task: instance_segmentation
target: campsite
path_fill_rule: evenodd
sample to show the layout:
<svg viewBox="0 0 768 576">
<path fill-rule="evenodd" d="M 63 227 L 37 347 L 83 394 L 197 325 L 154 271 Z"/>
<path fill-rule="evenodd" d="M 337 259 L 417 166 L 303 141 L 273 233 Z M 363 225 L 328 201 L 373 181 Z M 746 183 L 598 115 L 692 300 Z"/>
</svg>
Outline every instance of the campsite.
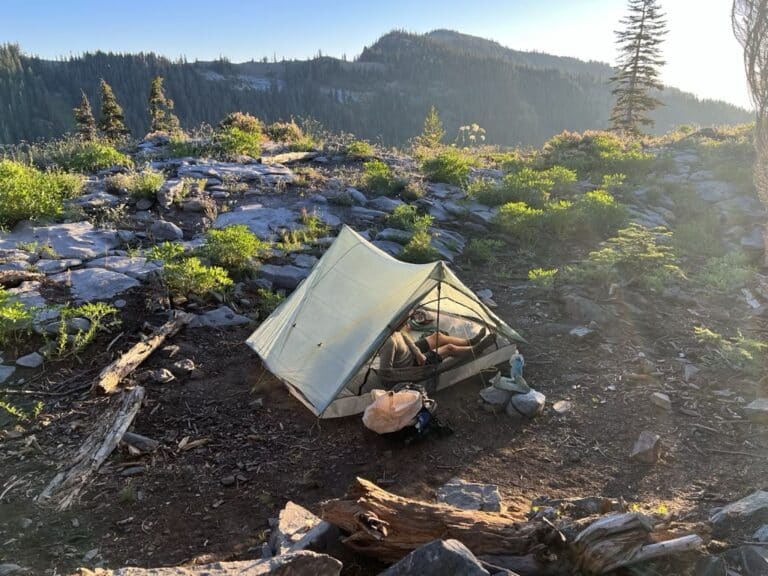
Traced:
<svg viewBox="0 0 768 576">
<path fill-rule="evenodd" d="M 617 65 L 507 48 L 497 42 L 446 30 L 388 33 L 353 58 L 171 61 L 152 54 L 92 53 L 52 61 L 0 44 L 0 159 L 0 576 L 223 576 L 227 574 L 301 576 L 768 576 L 768 413 L 766 319 L 768 312 L 768 107 L 760 92 L 763 0 L 736 0 L 725 24 L 701 7 L 701 24 L 732 41 L 751 108 L 663 86 L 658 79 L 667 24 L 659 0 L 622 0 Z M 680 31 L 677 6 L 670 8 L 670 30 Z M 673 40 L 669 58 L 682 58 Z"/>
</svg>

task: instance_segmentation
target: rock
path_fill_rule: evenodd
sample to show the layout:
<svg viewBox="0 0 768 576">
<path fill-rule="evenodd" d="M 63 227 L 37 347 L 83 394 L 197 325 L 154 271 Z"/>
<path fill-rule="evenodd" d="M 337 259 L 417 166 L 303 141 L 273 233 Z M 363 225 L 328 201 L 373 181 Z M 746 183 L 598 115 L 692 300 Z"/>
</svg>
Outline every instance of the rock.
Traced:
<svg viewBox="0 0 768 576">
<path fill-rule="evenodd" d="M 729 504 L 712 514 L 709 520 L 713 524 L 715 536 L 725 535 L 733 529 L 745 526 L 751 529 L 768 521 L 768 491 L 758 490 L 748 496 Z"/>
<path fill-rule="evenodd" d="M 16 369 L 14 366 L 0 365 L 0 384 L 4 383 L 14 373 Z"/>
<path fill-rule="evenodd" d="M 112 303 L 114 307 L 120 309 L 124 308 L 127 304 L 127 302 L 123 299 L 117 299 Z"/>
<path fill-rule="evenodd" d="M 159 368 L 161 369 L 150 370 L 148 373 L 149 377 L 153 382 L 161 384 L 165 384 L 175 380 L 174 374 L 169 370 L 165 368 Z"/>
<path fill-rule="evenodd" d="M 739 576 L 764 576 L 768 575 L 768 548 L 760 546 L 744 545 L 738 548 L 729 550 L 724 554 L 729 566 L 734 568 L 739 567 Z"/>
<path fill-rule="evenodd" d="M 585 326 L 578 326 L 569 330 L 568 334 L 573 337 L 579 340 L 585 339 L 594 335 L 595 331 Z"/>
<path fill-rule="evenodd" d="M 656 392 L 651 395 L 650 399 L 653 404 L 658 407 L 666 411 L 672 411 L 672 404 L 670 399 L 668 395 L 660 392 Z"/>
<path fill-rule="evenodd" d="M 161 187 L 156 194 L 156 198 L 159 205 L 164 208 L 170 208 L 174 202 L 183 197 L 184 183 L 181 179 L 172 179 L 166 181 Z"/>
<path fill-rule="evenodd" d="M 17 300 L 29 308 L 42 308 L 47 305 L 47 301 L 42 296 L 39 291 L 41 286 L 40 282 L 34 281 L 25 281 L 15 288 L 8 289 L 7 293 L 13 296 Z M 46 316 L 54 313 L 50 311 L 42 310 L 35 316 Z"/>
<path fill-rule="evenodd" d="M 249 318 L 235 313 L 231 308 L 223 305 L 218 308 L 196 316 L 189 324 L 190 328 L 218 328 L 246 324 L 250 322 Z"/>
<path fill-rule="evenodd" d="M 489 576 L 489 572 L 485 570 L 470 550 L 459 541 L 452 539 L 448 540 L 435 540 L 416 549 L 395 564 L 379 574 L 379 576 L 446 576 L 450 575 L 473 576 Z"/>
<path fill-rule="evenodd" d="M 589 299 L 573 294 L 568 294 L 563 297 L 563 301 L 565 305 L 566 312 L 573 320 L 586 323 L 594 322 L 600 325 L 608 324 L 613 317 L 602 307 Z"/>
<path fill-rule="evenodd" d="M 349 211 L 351 218 L 367 221 L 372 221 L 386 218 L 388 214 L 385 212 L 359 206 L 353 206 Z"/>
<path fill-rule="evenodd" d="M 354 204 L 361 206 L 365 206 L 368 202 L 367 197 L 363 193 L 356 189 L 352 187 L 347 187 L 343 193 L 350 198 Z"/>
<path fill-rule="evenodd" d="M 374 209 L 379 210 L 383 212 L 392 212 L 399 206 L 403 205 L 405 203 L 403 201 L 391 198 L 384 196 L 379 196 L 368 202 L 368 205 Z"/>
<path fill-rule="evenodd" d="M 711 203 L 716 203 L 725 200 L 734 196 L 738 193 L 736 186 L 731 183 L 714 180 L 706 180 L 695 183 L 695 190 L 699 197 L 706 202 Z"/>
<path fill-rule="evenodd" d="M 235 485 L 236 481 L 236 479 L 234 475 L 228 475 L 221 478 L 219 482 L 223 485 L 221 486 L 229 487 Z"/>
<path fill-rule="evenodd" d="M 553 405 L 553 409 L 555 413 L 559 415 L 563 415 L 570 411 L 573 405 L 571 401 L 567 400 L 558 400 Z"/>
<path fill-rule="evenodd" d="M 502 390 L 493 386 L 488 386 L 480 391 L 479 395 L 482 401 L 481 406 L 489 412 L 500 412 L 504 410 L 510 399 L 512 394 L 510 391 Z"/>
<path fill-rule="evenodd" d="M 96 548 L 90 550 L 85 553 L 82 560 L 85 562 L 90 562 L 96 558 L 99 554 L 99 550 L 100 549 Z"/>
<path fill-rule="evenodd" d="M 27 368 L 36 368 L 42 365 L 45 359 L 37 352 L 33 352 L 29 354 L 21 357 L 16 360 L 16 365 Z"/>
<path fill-rule="evenodd" d="M 195 364 L 193 360 L 187 358 L 176 361 L 172 364 L 171 371 L 178 377 L 184 377 L 189 375 L 196 369 Z"/>
<path fill-rule="evenodd" d="M 728 576 L 728 572 L 727 565 L 724 559 L 720 557 L 710 556 L 705 556 L 707 557 L 700 558 L 696 564 L 694 571 L 694 576 Z"/>
<path fill-rule="evenodd" d="M 338 528 L 322 520 L 298 504 L 288 501 L 276 520 L 270 520 L 271 530 L 269 544 L 271 552 L 274 556 L 304 550 L 323 551 L 329 549 L 339 534 Z"/>
<path fill-rule="evenodd" d="M 755 228 L 742 237 L 740 239 L 739 243 L 742 249 L 747 252 L 758 253 L 763 253 L 765 246 L 764 241 L 763 230 L 760 228 Z"/>
<path fill-rule="evenodd" d="M 29 269 L 32 265 L 27 261 L 20 260 L 18 261 L 14 261 L 3 264 L 0 264 L 0 271 L 24 271 Z"/>
<path fill-rule="evenodd" d="M 319 258 L 308 254 L 298 254 L 293 257 L 293 264 L 301 268 L 311 268 L 315 265 Z"/>
<path fill-rule="evenodd" d="M 528 392 L 523 394 L 514 394 L 507 406 L 506 411 L 508 415 L 514 418 L 526 417 L 527 418 L 532 418 L 543 411 L 545 405 L 546 399 L 544 394 L 532 389 Z"/>
<path fill-rule="evenodd" d="M 376 240 L 371 243 L 381 250 L 393 256 L 398 255 L 403 248 L 403 246 L 396 242 L 380 240 Z"/>
<path fill-rule="evenodd" d="M 758 398 L 747 405 L 744 409 L 747 418 L 754 422 L 764 424 L 768 423 L 768 398 Z"/>
<path fill-rule="evenodd" d="M 683 381 L 688 382 L 701 370 L 693 365 L 688 363 L 683 365 Z"/>
<path fill-rule="evenodd" d="M 153 223 L 150 228 L 150 232 L 156 240 L 166 240 L 171 241 L 183 239 L 183 231 L 174 223 L 163 220 L 158 220 Z"/>
<path fill-rule="evenodd" d="M 266 207 L 261 203 L 242 205 L 229 212 L 219 214 L 214 222 L 213 227 L 218 229 L 237 224 L 242 224 L 247 226 L 249 230 L 263 240 L 275 240 L 277 236 L 277 231 L 286 228 L 291 229 L 298 228 L 298 215 L 293 211 L 284 207 L 278 207 L 274 208 Z"/>
<path fill-rule="evenodd" d="M 295 176 L 291 170 L 279 164 L 267 164 L 251 163 L 247 164 L 223 162 L 210 162 L 210 163 L 181 166 L 178 170 L 178 177 L 204 178 L 208 179 L 215 178 L 222 181 L 226 179 L 244 182 L 254 182 L 265 185 L 289 184 L 294 182 Z"/>
<path fill-rule="evenodd" d="M 642 431 L 636 441 L 630 454 L 630 458 L 645 464 L 654 464 L 659 460 L 661 446 L 660 443 L 660 436 L 649 431 Z"/>
<path fill-rule="evenodd" d="M 105 571 L 98 576 L 279 576 L 339 576 L 342 566 L 341 562 L 330 556 L 305 550 L 285 554 L 274 558 L 264 559 L 189 565 L 178 567 L 144 568 L 126 567 Z"/>
<path fill-rule="evenodd" d="M 503 510 L 499 489 L 497 485 L 468 482 L 458 478 L 453 478 L 437 490 L 437 501 L 455 507 L 467 510 L 477 510 L 489 512 L 502 512 Z"/>
<path fill-rule="evenodd" d="M 281 266 L 269 264 L 264 264 L 259 269 L 260 276 L 272 282 L 274 287 L 290 290 L 294 290 L 304 278 L 308 276 L 310 272 L 308 269 L 292 265 L 285 265 Z"/>
<path fill-rule="evenodd" d="M 765 524 L 758 528 L 755 532 L 752 537 L 753 541 L 764 543 L 768 543 L 768 524 Z"/>
<path fill-rule="evenodd" d="M 89 209 L 102 208 L 108 206 L 114 206 L 121 200 L 116 196 L 102 191 L 83 195 L 73 200 L 73 203 L 81 206 L 84 208 Z"/>
<path fill-rule="evenodd" d="M 402 230 L 394 228 L 385 228 L 376 235 L 376 241 L 395 242 L 403 245 L 408 243 L 413 235 L 411 231 Z"/>
<path fill-rule="evenodd" d="M 144 280 L 151 273 L 163 267 L 157 262 L 147 262 L 146 258 L 142 257 L 114 256 L 107 256 L 107 257 L 95 259 L 87 263 L 86 267 L 93 267 L 102 268 L 123 274 L 140 280 Z"/>
<path fill-rule="evenodd" d="M 144 211 L 150 209 L 154 203 L 153 199 L 147 198 L 140 198 L 136 203 L 136 209 L 140 211 Z"/>
<path fill-rule="evenodd" d="M 24 223 L 19 224 L 11 233 L 0 236 L 0 249 L 10 249 L 21 243 L 28 243 L 37 242 L 42 245 L 50 245 L 54 252 L 61 258 L 73 258 L 85 260 L 102 256 L 119 246 L 120 242 L 117 232 L 113 230 L 97 229 L 88 221 L 67 223 L 41 227 L 34 227 Z"/>
<path fill-rule="evenodd" d="M 22 574 L 29 572 L 19 565 L 11 563 L 4 563 L 0 565 L 0 576 L 14 576 Z"/>
<path fill-rule="evenodd" d="M 44 274 L 55 274 L 81 265 L 83 260 L 72 258 L 68 259 L 63 259 L 59 260 L 51 259 L 40 259 L 35 265 L 38 271 Z"/>
<path fill-rule="evenodd" d="M 86 268 L 61 273 L 50 277 L 54 283 L 69 285 L 72 294 L 77 302 L 84 302 L 109 299 L 132 288 L 139 286 L 139 282 L 135 279 L 123 274 L 99 268 Z"/>
</svg>

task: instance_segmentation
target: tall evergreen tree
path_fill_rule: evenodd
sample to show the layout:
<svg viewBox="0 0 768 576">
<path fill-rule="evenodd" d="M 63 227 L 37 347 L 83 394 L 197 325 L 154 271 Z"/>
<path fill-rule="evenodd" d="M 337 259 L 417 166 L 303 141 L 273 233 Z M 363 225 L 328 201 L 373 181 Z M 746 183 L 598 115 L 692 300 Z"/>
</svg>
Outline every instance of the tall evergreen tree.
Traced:
<svg viewBox="0 0 768 576">
<path fill-rule="evenodd" d="M 768 0 L 734 0 L 732 10 L 732 25 L 736 37 L 744 49 L 744 64 L 751 97 L 756 113 L 756 121 L 754 142 L 756 153 L 753 177 L 758 196 L 764 205 L 768 207 Z M 763 233 L 765 248 L 765 263 L 768 264 L 768 223 Z"/>
<path fill-rule="evenodd" d="M 111 87 L 104 79 L 100 79 L 100 84 L 101 106 L 98 128 L 108 139 L 116 141 L 121 139 L 129 133 L 124 122 L 124 116 L 122 107 L 118 103 Z"/>
<path fill-rule="evenodd" d="M 89 101 L 85 92 L 81 90 L 81 101 L 79 105 L 73 109 L 73 114 L 77 132 L 81 139 L 88 141 L 96 140 L 97 132 L 96 124 Z"/>
<path fill-rule="evenodd" d="M 417 139 L 417 143 L 422 146 L 429 148 L 438 148 L 444 136 L 445 132 L 436 107 L 432 105 L 424 121 L 423 129 L 421 134 Z"/>
<path fill-rule="evenodd" d="M 158 75 L 152 81 L 149 99 L 149 112 L 151 120 L 151 132 L 158 131 L 172 133 L 178 131 L 180 127 L 179 119 L 173 112 L 174 105 L 173 101 L 165 96 L 163 86 L 163 78 Z"/>
<path fill-rule="evenodd" d="M 659 70 L 665 63 L 661 56 L 661 44 L 667 31 L 665 17 L 657 0 L 628 0 L 628 15 L 620 21 L 624 28 L 615 32 L 620 52 L 615 75 L 611 77 L 611 82 L 614 86 L 612 92 L 616 100 L 610 119 L 613 130 L 636 136 L 641 133 L 641 127 L 653 125 L 653 120 L 647 115 L 662 103 L 658 99 L 650 95 L 650 90 L 662 90 L 663 86 L 659 80 Z"/>
</svg>

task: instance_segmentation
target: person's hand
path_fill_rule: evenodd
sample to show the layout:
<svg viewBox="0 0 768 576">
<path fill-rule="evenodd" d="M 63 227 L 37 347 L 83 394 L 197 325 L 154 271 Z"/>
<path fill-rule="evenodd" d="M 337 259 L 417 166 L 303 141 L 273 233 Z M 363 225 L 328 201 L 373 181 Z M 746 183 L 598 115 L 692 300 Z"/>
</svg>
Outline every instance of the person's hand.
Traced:
<svg viewBox="0 0 768 576">
<path fill-rule="evenodd" d="M 416 356 L 417 364 L 421 366 L 425 365 L 427 360 L 425 355 L 423 353 L 419 352 L 418 352 Z"/>
</svg>

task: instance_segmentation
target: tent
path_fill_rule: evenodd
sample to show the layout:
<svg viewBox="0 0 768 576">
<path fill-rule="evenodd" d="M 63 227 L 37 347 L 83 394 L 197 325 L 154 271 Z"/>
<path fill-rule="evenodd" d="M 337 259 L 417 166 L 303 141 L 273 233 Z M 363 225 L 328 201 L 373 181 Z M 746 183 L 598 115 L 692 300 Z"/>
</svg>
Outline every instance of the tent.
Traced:
<svg viewBox="0 0 768 576">
<path fill-rule="evenodd" d="M 376 247 L 350 228 L 344 225 L 338 236 L 307 277 L 249 337 L 247 343 L 261 358 L 265 366 L 288 386 L 289 390 L 316 415 L 324 418 L 345 416 L 361 412 L 372 400 L 368 391 L 377 385 L 375 363 L 377 352 L 389 336 L 417 306 L 436 312 L 441 330 L 451 323 L 468 336 L 473 327 L 487 326 L 497 332 L 497 345 L 479 357 L 455 363 L 455 367 L 437 376 L 437 390 L 478 373 L 480 369 L 504 362 L 511 357 L 522 338 L 481 302 L 453 273 L 443 262 L 412 264 L 399 261 Z"/>
</svg>

